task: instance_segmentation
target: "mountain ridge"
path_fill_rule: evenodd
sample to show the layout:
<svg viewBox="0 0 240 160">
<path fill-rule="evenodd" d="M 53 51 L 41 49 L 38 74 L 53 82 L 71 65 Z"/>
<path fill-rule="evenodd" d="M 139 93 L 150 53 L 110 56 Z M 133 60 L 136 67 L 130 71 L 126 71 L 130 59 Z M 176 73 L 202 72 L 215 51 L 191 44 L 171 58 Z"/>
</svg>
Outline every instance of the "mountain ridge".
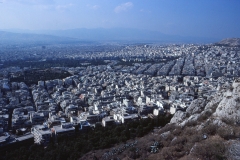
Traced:
<svg viewBox="0 0 240 160">
<path fill-rule="evenodd" d="M 52 35 L 41 34 L 25 33 L 16 33 L 4 31 L 0 31 L 0 43 L 5 44 L 24 44 L 28 43 L 33 44 L 31 43 L 48 44 L 72 42 L 76 42 L 77 40 L 77 39 L 65 37 L 61 37 Z"/>
<path fill-rule="evenodd" d="M 219 40 L 214 38 L 198 37 L 182 36 L 165 34 L 158 31 L 143 30 L 127 28 L 108 28 L 110 29 L 102 28 L 95 28 L 91 29 L 83 28 L 76 28 L 76 29 L 54 30 L 19 30 L 15 29 L 5 30 L 6 31 L 21 33 L 42 34 L 61 37 L 66 37 L 80 40 L 97 41 L 124 41 L 129 42 L 127 41 L 146 42 L 150 42 L 171 43 L 212 43 L 217 41 Z"/>
</svg>

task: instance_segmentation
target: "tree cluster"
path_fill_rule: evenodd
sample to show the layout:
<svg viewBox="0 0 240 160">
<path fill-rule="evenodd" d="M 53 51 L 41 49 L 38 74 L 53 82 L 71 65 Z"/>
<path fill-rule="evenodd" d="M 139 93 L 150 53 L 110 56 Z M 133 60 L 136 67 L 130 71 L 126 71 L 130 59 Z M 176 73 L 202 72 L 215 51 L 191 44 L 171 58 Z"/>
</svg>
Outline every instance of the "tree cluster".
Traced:
<svg viewBox="0 0 240 160">
<path fill-rule="evenodd" d="M 166 115 L 161 115 L 154 119 L 144 119 L 137 121 L 128 122 L 128 123 L 116 126 L 102 127 L 99 126 L 92 130 L 85 132 L 76 132 L 75 135 L 70 136 L 64 135 L 57 138 L 57 143 L 53 141 L 45 147 L 37 145 L 28 145 L 30 144 L 20 146 L 16 145 L 6 149 L 0 148 L 1 154 L 1 159 L 8 159 L 15 160 L 24 159 L 28 160 L 33 159 L 37 160 L 38 159 L 52 159 L 52 160 L 56 159 L 60 160 L 75 159 L 79 158 L 86 153 L 92 150 L 103 149 L 108 148 L 120 143 L 125 143 L 127 140 L 136 138 L 137 137 L 141 137 L 152 131 L 154 127 L 163 126 L 169 122 L 172 116 Z"/>
</svg>

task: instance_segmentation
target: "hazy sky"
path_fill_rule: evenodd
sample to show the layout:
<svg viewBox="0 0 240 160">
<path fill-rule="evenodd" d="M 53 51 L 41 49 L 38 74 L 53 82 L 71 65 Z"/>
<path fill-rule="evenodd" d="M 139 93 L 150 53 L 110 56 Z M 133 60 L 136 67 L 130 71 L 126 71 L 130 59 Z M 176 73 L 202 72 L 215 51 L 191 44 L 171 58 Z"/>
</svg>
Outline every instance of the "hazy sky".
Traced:
<svg viewBox="0 0 240 160">
<path fill-rule="evenodd" d="M 111 28 L 118 27 L 144 29 L 162 32 L 168 34 L 191 36 L 213 37 L 217 38 L 236 37 L 240 37 L 240 0 L 128 0 L 46 0 L 0 0 L 0 29 L 29 29 L 33 30 L 52 29 L 64 29 L 87 28 Z"/>
</svg>

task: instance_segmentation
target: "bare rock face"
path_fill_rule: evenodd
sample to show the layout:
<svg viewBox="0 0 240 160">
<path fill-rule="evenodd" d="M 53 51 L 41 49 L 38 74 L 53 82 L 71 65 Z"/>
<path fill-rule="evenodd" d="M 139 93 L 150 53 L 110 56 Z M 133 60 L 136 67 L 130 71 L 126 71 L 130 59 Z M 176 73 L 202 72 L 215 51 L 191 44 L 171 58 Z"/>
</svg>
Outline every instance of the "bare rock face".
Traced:
<svg viewBox="0 0 240 160">
<path fill-rule="evenodd" d="M 206 104 L 204 99 L 202 98 L 198 98 L 200 99 L 197 99 L 193 101 L 192 102 L 188 108 L 186 110 L 187 114 L 192 115 L 192 114 L 201 113 L 204 109 Z"/>
<path fill-rule="evenodd" d="M 177 111 L 172 118 L 170 122 L 170 123 L 174 123 L 178 124 L 184 121 L 186 117 L 186 112 L 178 111 Z"/>
<path fill-rule="evenodd" d="M 210 101 L 206 104 L 205 109 L 206 110 L 215 110 L 219 103 L 221 102 L 222 98 L 222 94 L 223 93 L 219 92 L 214 95 L 210 97 L 209 97 L 208 101 Z"/>
<path fill-rule="evenodd" d="M 221 126 L 222 127 L 226 125 L 220 118 L 216 118 L 212 120 L 212 124 L 216 125 L 217 126 Z"/>
<path fill-rule="evenodd" d="M 170 133 L 170 131 L 166 131 L 168 132 L 165 132 L 160 135 L 162 137 L 160 138 L 166 139 Z"/>
<path fill-rule="evenodd" d="M 240 142 L 239 141 L 235 141 L 229 146 L 228 153 L 228 157 L 232 159 L 230 160 L 239 160 L 240 158 Z"/>
<path fill-rule="evenodd" d="M 170 122 L 171 123 L 175 123 L 179 125 L 183 126 L 187 123 L 196 121 L 200 120 L 198 118 L 206 120 L 211 119 L 213 123 L 219 126 L 223 126 L 224 125 L 223 121 L 226 120 L 230 121 L 234 123 L 239 123 L 240 121 L 240 116 L 239 118 L 240 112 L 240 81 L 236 80 L 232 85 L 228 84 L 225 84 L 222 89 L 210 97 L 206 100 L 202 98 L 197 99 L 192 101 L 190 105 L 186 110 L 186 112 L 178 111 L 176 112 Z"/>
<path fill-rule="evenodd" d="M 183 126 L 188 122 L 196 121 L 199 116 L 199 112 L 200 114 L 204 109 L 206 103 L 204 99 L 202 98 L 198 98 L 200 99 L 193 100 L 190 105 L 187 109 L 186 112 L 178 111 L 176 112 L 170 122 L 170 123 L 174 123 L 179 124 Z"/>
<path fill-rule="evenodd" d="M 212 115 L 218 117 L 222 119 L 227 119 L 232 120 L 235 122 L 237 122 L 239 118 L 240 112 L 240 83 L 238 82 L 234 82 L 231 89 L 226 92 L 223 93 L 222 99 L 218 106 L 217 107 L 215 113 Z"/>
</svg>

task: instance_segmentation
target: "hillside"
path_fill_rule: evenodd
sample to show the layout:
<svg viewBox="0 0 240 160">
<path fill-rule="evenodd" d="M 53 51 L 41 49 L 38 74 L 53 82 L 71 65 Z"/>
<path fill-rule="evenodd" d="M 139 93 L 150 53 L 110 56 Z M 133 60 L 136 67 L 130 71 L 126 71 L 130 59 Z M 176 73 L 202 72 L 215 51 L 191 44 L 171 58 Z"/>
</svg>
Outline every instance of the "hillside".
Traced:
<svg viewBox="0 0 240 160">
<path fill-rule="evenodd" d="M 223 159 L 240 160 L 240 140 L 239 142 L 240 134 L 240 121 L 239 117 L 240 113 L 240 81 L 236 80 L 233 84 L 224 84 L 221 88 L 215 95 L 208 98 L 207 100 L 203 99 L 197 99 L 192 102 L 185 112 L 179 111 L 175 113 L 169 124 L 162 128 L 157 128 L 153 130 L 153 132 L 144 137 L 126 142 L 127 146 L 123 148 L 124 144 L 117 145 L 113 148 L 91 152 L 80 159 L 155 159 L 179 159 L 183 160 L 192 159 Z"/>
<path fill-rule="evenodd" d="M 232 46 L 234 47 L 237 46 L 235 47 L 239 46 L 240 46 L 240 38 L 228 38 L 226 39 L 225 39 L 219 42 L 215 43 L 215 45 Z"/>
</svg>

